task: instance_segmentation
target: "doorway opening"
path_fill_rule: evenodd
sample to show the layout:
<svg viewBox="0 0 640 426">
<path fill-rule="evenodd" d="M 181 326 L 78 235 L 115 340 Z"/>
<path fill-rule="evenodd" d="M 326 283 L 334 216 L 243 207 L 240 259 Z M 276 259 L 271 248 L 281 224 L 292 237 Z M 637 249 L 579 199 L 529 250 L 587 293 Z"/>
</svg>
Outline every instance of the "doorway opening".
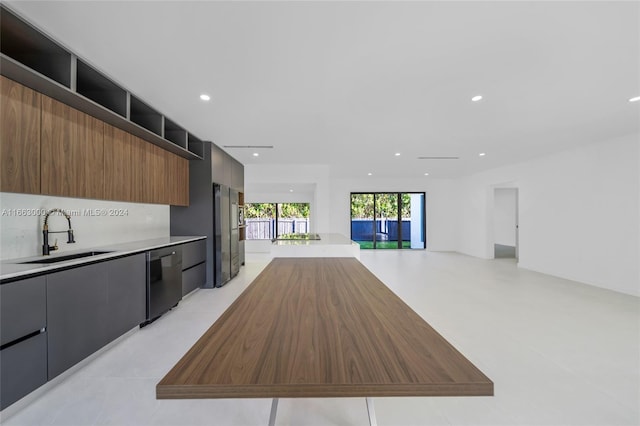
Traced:
<svg viewBox="0 0 640 426">
<path fill-rule="evenodd" d="M 494 188 L 494 258 L 503 258 L 518 259 L 518 188 Z"/>
</svg>

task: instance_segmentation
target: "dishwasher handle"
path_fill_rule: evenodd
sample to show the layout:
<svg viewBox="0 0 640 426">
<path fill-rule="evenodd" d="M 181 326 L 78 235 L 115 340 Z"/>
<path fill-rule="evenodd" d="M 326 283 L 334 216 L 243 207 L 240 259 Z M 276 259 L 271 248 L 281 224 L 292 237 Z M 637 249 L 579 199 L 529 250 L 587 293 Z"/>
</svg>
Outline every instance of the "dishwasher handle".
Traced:
<svg viewBox="0 0 640 426">
<path fill-rule="evenodd" d="M 164 259 L 164 258 L 176 255 L 176 251 L 173 251 L 169 253 L 165 252 L 156 252 L 153 251 L 149 252 L 149 260 L 154 261 L 152 260 L 157 260 Z"/>
</svg>

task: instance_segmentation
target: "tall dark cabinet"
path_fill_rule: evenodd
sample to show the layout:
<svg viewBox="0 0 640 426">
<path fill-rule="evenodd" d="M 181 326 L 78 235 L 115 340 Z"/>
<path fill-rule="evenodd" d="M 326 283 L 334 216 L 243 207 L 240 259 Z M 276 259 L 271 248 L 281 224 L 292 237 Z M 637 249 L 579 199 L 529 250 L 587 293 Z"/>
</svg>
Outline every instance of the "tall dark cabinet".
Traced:
<svg viewBox="0 0 640 426">
<path fill-rule="evenodd" d="M 219 287 L 223 285 L 232 278 L 231 271 L 231 248 L 232 250 L 231 236 L 230 187 L 213 182 L 214 200 L 214 211 L 213 215 L 214 221 L 215 238 L 213 246 L 214 252 L 214 286 Z"/>
<path fill-rule="evenodd" d="M 212 142 L 198 142 L 202 149 L 203 161 L 190 161 L 189 172 L 190 203 L 188 207 L 171 206 L 170 226 L 172 235 L 207 235 L 206 287 L 220 287 L 236 275 L 244 257 L 244 244 L 240 241 L 239 222 L 239 201 L 244 199 L 244 166 Z"/>
<path fill-rule="evenodd" d="M 230 196 L 231 218 L 230 222 L 231 226 L 230 233 L 230 241 L 231 245 L 230 256 L 230 271 L 232 279 L 239 273 L 240 263 L 240 246 L 238 220 L 239 204 L 238 205 L 239 197 L 239 193 L 236 189 L 230 188 Z"/>
</svg>

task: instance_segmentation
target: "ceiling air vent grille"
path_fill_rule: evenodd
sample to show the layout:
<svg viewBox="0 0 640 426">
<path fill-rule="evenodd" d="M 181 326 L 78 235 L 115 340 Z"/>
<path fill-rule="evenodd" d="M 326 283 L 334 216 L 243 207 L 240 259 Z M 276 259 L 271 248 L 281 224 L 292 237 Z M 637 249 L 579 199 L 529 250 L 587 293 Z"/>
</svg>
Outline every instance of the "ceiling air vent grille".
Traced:
<svg viewBox="0 0 640 426">
<path fill-rule="evenodd" d="M 421 160 L 457 160 L 461 157 L 449 156 L 421 156 L 417 158 Z"/>
<path fill-rule="evenodd" d="M 222 147 L 226 148 L 230 148 L 249 149 L 272 149 L 275 147 L 272 145 L 225 145 Z"/>
</svg>

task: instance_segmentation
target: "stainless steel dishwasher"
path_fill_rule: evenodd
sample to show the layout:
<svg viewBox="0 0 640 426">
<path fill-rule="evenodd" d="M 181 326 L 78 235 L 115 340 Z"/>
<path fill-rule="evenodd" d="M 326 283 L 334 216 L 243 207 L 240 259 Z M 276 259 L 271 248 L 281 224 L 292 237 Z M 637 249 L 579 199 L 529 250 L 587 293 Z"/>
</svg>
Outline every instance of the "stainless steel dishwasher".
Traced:
<svg viewBox="0 0 640 426">
<path fill-rule="evenodd" d="M 146 321 L 142 325 L 148 324 L 178 304 L 182 296 L 182 252 L 180 246 L 171 246 L 150 251 L 146 253 L 147 259 L 147 298 Z"/>
</svg>

